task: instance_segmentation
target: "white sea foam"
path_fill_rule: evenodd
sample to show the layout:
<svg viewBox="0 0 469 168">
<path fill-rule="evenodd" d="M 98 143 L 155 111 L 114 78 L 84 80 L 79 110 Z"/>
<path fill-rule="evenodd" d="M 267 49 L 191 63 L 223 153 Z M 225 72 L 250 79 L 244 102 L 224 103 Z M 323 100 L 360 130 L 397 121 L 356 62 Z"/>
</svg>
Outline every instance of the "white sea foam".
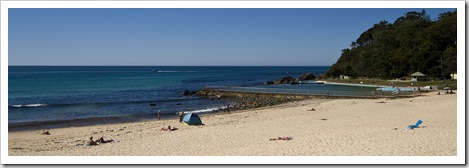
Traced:
<svg viewBox="0 0 469 168">
<path fill-rule="evenodd" d="M 156 72 L 181 72 L 179 71 L 164 71 L 159 70 L 159 71 Z"/>
<path fill-rule="evenodd" d="M 28 104 L 24 105 L 10 105 L 13 107 L 38 107 L 47 106 L 47 104 Z"/>
<path fill-rule="evenodd" d="M 159 72 L 166 73 L 164 72 L 168 73 L 181 72 L 198 72 L 196 71 L 163 71 L 160 70 L 156 72 Z"/>
<path fill-rule="evenodd" d="M 227 106 L 222 106 L 218 107 L 215 107 L 203 109 L 196 110 L 190 111 L 185 111 L 185 113 L 199 113 L 210 112 L 220 110 L 227 109 Z"/>
</svg>

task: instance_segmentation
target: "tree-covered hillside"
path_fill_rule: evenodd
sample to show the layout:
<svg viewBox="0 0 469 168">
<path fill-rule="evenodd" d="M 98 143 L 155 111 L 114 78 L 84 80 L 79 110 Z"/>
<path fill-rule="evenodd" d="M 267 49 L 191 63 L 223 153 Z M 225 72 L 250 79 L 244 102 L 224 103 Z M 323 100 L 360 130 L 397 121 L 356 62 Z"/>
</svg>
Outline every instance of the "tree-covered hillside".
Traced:
<svg viewBox="0 0 469 168">
<path fill-rule="evenodd" d="M 341 75 L 356 77 L 378 78 L 387 79 L 404 77 L 418 71 L 423 73 L 430 77 L 439 78 L 443 75 L 447 76 L 451 73 L 456 72 L 457 57 L 456 52 L 457 24 L 456 11 L 451 12 L 441 13 L 437 20 L 431 20 L 429 16 L 423 11 L 421 12 L 409 12 L 404 15 L 391 24 L 386 21 L 382 21 L 376 24 L 371 28 L 361 34 L 359 38 L 352 42 L 351 48 L 343 49 L 341 57 L 338 60 L 325 74 L 326 77 L 337 77 Z"/>
</svg>

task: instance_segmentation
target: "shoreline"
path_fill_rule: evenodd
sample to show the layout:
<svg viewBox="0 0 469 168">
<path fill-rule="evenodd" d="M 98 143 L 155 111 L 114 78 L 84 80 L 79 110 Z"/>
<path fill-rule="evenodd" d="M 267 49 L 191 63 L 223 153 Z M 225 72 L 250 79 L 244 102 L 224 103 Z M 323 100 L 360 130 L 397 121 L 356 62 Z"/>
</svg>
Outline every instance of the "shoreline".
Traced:
<svg viewBox="0 0 469 168">
<path fill-rule="evenodd" d="M 271 106 L 279 105 L 291 102 L 314 98 L 315 99 L 324 99 L 322 97 L 299 95 L 277 94 L 249 93 L 239 93 L 201 90 L 199 92 L 199 96 L 214 99 L 224 99 L 227 101 L 233 103 L 228 107 L 224 106 L 212 111 L 202 112 L 193 112 L 199 115 L 214 115 L 220 113 L 234 113 L 245 110 L 263 108 L 267 108 Z M 43 130 L 55 129 L 60 128 L 79 127 L 100 125 L 107 124 L 133 123 L 136 122 L 148 122 L 157 119 L 157 113 L 149 115 L 127 116 L 119 116 L 95 118 L 89 118 L 65 120 L 53 121 L 40 121 L 16 123 L 9 124 L 8 131 L 9 132 Z M 161 120 L 174 120 L 178 119 L 177 111 L 177 113 L 161 115 Z M 189 113 L 193 111 L 185 111 L 185 113 Z M 200 111 L 199 109 L 194 111 Z"/>
<path fill-rule="evenodd" d="M 70 120 L 58 121 L 35 122 L 21 123 L 8 128 L 8 132 L 14 132 L 37 131 L 57 129 L 63 129 L 81 127 L 91 127 L 99 125 L 104 125 L 127 124 L 132 124 L 146 122 L 170 121 L 174 120 L 175 121 L 179 119 L 177 115 L 161 117 L 159 121 L 155 113 L 153 118 L 148 117 L 146 118 L 138 118 L 118 117 L 94 118 Z M 260 110 L 265 109 L 272 108 L 276 106 L 288 106 L 289 103 L 293 103 L 302 100 L 292 100 L 292 101 L 271 105 L 262 106 L 258 107 L 250 107 L 242 109 L 235 108 L 229 109 L 224 109 L 215 111 L 195 113 L 200 116 L 225 115 L 240 113 L 246 112 L 252 110 Z M 333 100 L 331 99 L 312 99 L 308 99 L 316 102 L 323 102 Z"/>
<path fill-rule="evenodd" d="M 8 132 L 8 155 L 13 156 L 455 156 L 457 152 L 456 143 L 457 132 L 456 125 L 457 108 L 456 103 L 457 94 L 447 94 L 437 95 L 433 92 L 425 94 L 419 97 L 403 99 L 332 99 L 322 101 L 311 99 L 255 109 L 201 116 L 204 125 L 198 126 L 190 126 L 180 123 L 177 119 L 169 120 L 149 121 L 53 129 L 49 130 L 52 135 L 41 135 L 42 130 L 14 132 Z M 117 141 L 95 146 L 86 146 L 89 137 L 111 139 Z M 409 125 L 414 124 L 418 119 L 423 121 L 420 127 L 412 130 L 405 129 Z M 161 131 L 162 127 L 178 127 L 177 131 Z M 268 140 L 276 137 L 291 137 L 291 140 Z M 180 144 L 193 144 L 188 146 Z"/>
</svg>

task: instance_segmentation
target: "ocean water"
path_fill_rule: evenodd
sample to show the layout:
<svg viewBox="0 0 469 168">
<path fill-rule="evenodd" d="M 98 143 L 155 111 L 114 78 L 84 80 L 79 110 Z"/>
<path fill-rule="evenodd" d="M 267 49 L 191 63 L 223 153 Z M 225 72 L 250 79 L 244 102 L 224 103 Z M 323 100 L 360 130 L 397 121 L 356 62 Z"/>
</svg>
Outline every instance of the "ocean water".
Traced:
<svg viewBox="0 0 469 168">
<path fill-rule="evenodd" d="M 10 127 L 65 123 L 89 123 L 93 121 L 100 123 L 124 120 L 134 120 L 155 119 L 158 109 L 163 117 L 176 117 L 178 112 L 182 111 L 203 113 L 215 111 L 225 108 L 227 104 L 231 103 L 230 100 L 221 100 L 191 95 L 187 96 L 180 94 L 185 90 L 195 91 L 202 89 L 205 85 L 214 86 L 261 86 L 264 82 L 279 79 L 286 76 L 298 77 L 301 73 L 310 72 L 317 74 L 323 74 L 329 67 L 325 66 L 295 67 L 249 67 L 235 66 L 231 67 L 225 66 L 9 66 L 8 80 L 8 119 Z"/>
</svg>

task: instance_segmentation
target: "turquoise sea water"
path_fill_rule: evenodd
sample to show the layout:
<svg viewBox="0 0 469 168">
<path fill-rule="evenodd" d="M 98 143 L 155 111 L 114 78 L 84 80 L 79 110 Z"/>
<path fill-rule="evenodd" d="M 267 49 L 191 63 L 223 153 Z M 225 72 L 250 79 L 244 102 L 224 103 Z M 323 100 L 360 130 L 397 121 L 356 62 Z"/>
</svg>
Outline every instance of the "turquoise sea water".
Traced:
<svg viewBox="0 0 469 168">
<path fill-rule="evenodd" d="M 175 117 L 177 112 L 184 111 L 207 112 L 218 110 L 229 104 L 229 100 L 216 100 L 193 95 L 185 96 L 180 93 L 186 90 L 194 91 L 202 89 L 205 85 L 218 86 L 263 86 L 264 81 L 271 81 L 287 76 L 298 77 L 301 73 L 310 72 L 317 74 L 323 73 L 330 67 L 240 67 L 212 66 L 208 67 L 186 66 L 59 66 L 9 66 L 8 81 L 8 117 L 10 127 L 18 126 L 41 125 L 63 123 L 86 123 L 92 122 L 99 123 L 116 121 L 123 119 L 127 120 L 131 119 L 136 120 L 155 118 L 156 111 L 160 110 L 163 117 Z"/>
</svg>

